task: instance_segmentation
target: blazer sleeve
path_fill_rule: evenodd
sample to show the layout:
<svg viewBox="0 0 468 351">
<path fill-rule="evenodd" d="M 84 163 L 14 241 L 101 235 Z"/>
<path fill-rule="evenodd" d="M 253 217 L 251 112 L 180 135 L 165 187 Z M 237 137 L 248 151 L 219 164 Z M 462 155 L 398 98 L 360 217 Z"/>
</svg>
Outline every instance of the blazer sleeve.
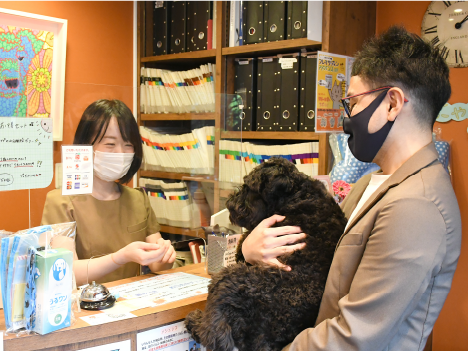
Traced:
<svg viewBox="0 0 468 351">
<path fill-rule="evenodd" d="M 70 197 L 61 195 L 60 190 L 53 190 L 47 194 L 42 217 L 41 225 L 55 224 L 60 223 L 71 222 L 75 221 L 73 207 Z"/>
<path fill-rule="evenodd" d="M 399 199 L 389 203 L 384 207 L 376 220 L 348 294 L 338 300 L 339 315 L 331 319 L 327 319 L 313 328 L 305 330 L 298 335 L 292 343 L 285 347 L 284 351 L 340 350 L 355 351 L 373 351 L 383 349 L 396 334 L 401 323 L 411 314 L 423 293 L 429 286 L 432 275 L 436 275 L 440 269 L 445 253 L 445 242 L 446 228 L 444 220 L 435 204 L 423 197 Z"/>
</svg>

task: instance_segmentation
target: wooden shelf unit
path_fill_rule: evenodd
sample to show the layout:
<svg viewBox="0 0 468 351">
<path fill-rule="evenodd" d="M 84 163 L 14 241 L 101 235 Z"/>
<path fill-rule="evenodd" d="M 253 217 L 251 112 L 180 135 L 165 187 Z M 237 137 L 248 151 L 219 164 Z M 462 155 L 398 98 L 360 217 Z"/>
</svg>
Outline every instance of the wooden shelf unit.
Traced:
<svg viewBox="0 0 468 351">
<path fill-rule="evenodd" d="M 160 228 L 161 227 L 160 231 L 165 233 L 182 235 L 194 237 L 205 238 L 205 233 L 203 229 L 201 228 L 193 229 L 177 227 L 169 226 L 160 224 Z"/>
<path fill-rule="evenodd" d="M 161 113 L 157 114 L 140 114 L 140 121 L 171 121 L 194 120 L 209 120 L 213 121 L 217 118 L 215 113 L 184 113 L 180 114 L 172 113 Z"/>
<path fill-rule="evenodd" d="M 294 39 L 271 42 L 262 43 L 246 45 L 234 47 L 226 47 L 222 48 L 222 56 L 245 56 L 246 54 L 258 56 L 259 55 L 280 54 L 280 53 L 297 51 L 304 48 L 311 50 L 319 50 L 321 47 L 321 42 L 310 40 L 306 38 L 299 39 Z"/>
<path fill-rule="evenodd" d="M 313 132 L 288 132 L 276 131 L 272 132 L 256 131 L 245 131 L 241 132 L 229 131 L 221 131 L 221 139 L 229 139 L 256 140 L 254 139 L 262 140 L 296 140 L 319 141 L 320 139 L 320 134 Z"/>
<path fill-rule="evenodd" d="M 212 183 L 216 182 L 215 178 L 211 175 L 194 175 L 187 173 L 166 172 L 147 170 L 140 170 L 140 177 L 149 177 L 167 179 L 183 180 L 188 181 L 207 182 Z"/>
<path fill-rule="evenodd" d="M 259 57 L 291 52 L 297 52 L 302 49 L 309 51 L 319 50 L 344 55 L 353 56 L 361 47 L 364 41 L 375 34 L 376 2 L 372 1 L 359 2 L 355 1 L 323 1 L 322 38 L 321 42 L 304 39 L 287 40 L 247 45 L 238 47 L 227 47 L 226 38 L 229 25 L 225 20 L 230 2 L 218 1 L 214 4 L 217 12 L 216 35 L 216 49 L 159 56 L 151 56 L 153 43 L 152 28 L 152 2 L 138 2 L 137 26 L 138 30 L 137 52 L 138 58 L 137 75 L 142 67 L 189 69 L 199 64 L 211 62 L 216 64 L 215 84 L 216 102 L 214 114 L 197 115 L 193 114 L 162 116 L 153 114 L 145 115 L 140 113 L 140 103 L 139 89 L 137 89 L 137 113 L 139 126 L 156 121 L 205 120 L 215 122 L 215 175 L 219 175 L 219 140 L 224 139 L 279 140 L 289 140 L 294 141 L 307 140 L 319 142 L 319 175 L 329 174 L 331 162 L 331 152 L 329 152 L 328 135 L 309 132 L 241 132 L 232 132 L 224 131 L 223 109 L 222 94 L 234 94 L 234 58 L 239 57 Z M 215 176 L 203 177 L 185 174 L 158 172 L 140 170 L 138 176 L 153 177 L 158 178 L 214 182 L 214 213 L 220 210 L 219 197 L 228 194 L 220 188 Z"/>
</svg>

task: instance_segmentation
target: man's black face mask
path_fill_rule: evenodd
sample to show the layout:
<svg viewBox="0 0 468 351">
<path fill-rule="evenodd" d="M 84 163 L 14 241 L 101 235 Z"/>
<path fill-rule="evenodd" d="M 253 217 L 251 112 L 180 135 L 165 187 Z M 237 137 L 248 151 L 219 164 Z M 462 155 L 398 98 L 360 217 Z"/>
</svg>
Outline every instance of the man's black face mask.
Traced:
<svg viewBox="0 0 468 351">
<path fill-rule="evenodd" d="M 343 129 L 345 133 L 350 135 L 348 141 L 348 145 L 353 155 L 359 160 L 363 162 L 372 162 L 385 141 L 392 127 L 394 122 L 388 121 L 381 129 L 374 133 L 369 133 L 368 130 L 369 121 L 376 110 L 380 105 L 386 96 L 387 90 L 375 98 L 373 102 L 362 111 L 351 117 L 344 119 Z"/>
</svg>

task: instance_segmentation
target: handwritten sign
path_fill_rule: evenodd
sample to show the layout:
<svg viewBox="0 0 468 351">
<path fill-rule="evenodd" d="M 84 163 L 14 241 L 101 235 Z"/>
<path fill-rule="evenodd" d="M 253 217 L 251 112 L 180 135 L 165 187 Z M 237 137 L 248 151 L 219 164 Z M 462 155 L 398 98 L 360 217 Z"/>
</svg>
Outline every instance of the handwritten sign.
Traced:
<svg viewBox="0 0 468 351">
<path fill-rule="evenodd" d="M 353 58 L 341 55 L 323 52 L 318 51 L 317 64 L 316 112 L 315 128 L 316 132 L 342 132 L 343 121 L 345 112 L 340 100 L 345 97 L 348 88 Z"/>
<path fill-rule="evenodd" d="M 159 350 L 172 351 L 178 351 L 195 350 L 206 351 L 205 347 L 195 342 L 191 337 L 184 325 L 184 322 L 179 322 L 172 324 L 146 331 L 137 334 L 137 351 L 155 351 Z"/>
<path fill-rule="evenodd" d="M 53 177 L 53 152 L 52 119 L 3 117 L 0 117 L 0 191 L 12 190 L 44 188 L 50 185 Z"/>
</svg>

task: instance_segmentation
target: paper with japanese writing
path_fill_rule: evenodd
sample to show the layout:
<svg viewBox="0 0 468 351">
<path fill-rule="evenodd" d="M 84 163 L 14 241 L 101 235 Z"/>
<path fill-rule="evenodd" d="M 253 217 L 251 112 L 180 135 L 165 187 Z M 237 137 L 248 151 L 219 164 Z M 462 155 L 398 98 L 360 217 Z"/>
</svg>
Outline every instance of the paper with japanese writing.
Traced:
<svg viewBox="0 0 468 351">
<path fill-rule="evenodd" d="M 226 238 L 227 240 L 227 246 L 223 256 L 223 266 L 226 267 L 236 263 L 235 258 L 238 243 L 241 237 L 241 234 L 234 234 L 236 235 L 231 235 Z"/>
<path fill-rule="evenodd" d="M 98 346 L 84 349 L 80 349 L 77 351 L 131 351 L 132 349 L 131 340 L 124 340 L 126 341 L 122 341 Z"/>
<path fill-rule="evenodd" d="M 0 117 L 0 191 L 10 190 L 31 189 L 44 188 L 50 185 L 53 177 L 53 152 L 52 119 L 4 117 Z"/>
<path fill-rule="evenodd" d="M 90 145 L 62 145 L 62 195 L 69 195 L 88 194 L 92 193 L 93 187 L 93 147 Z"/>
<path fill-rule="evenodd" d="M 316 132 L 342 132 L 343 121 L 345 112 L 340 100 L 345 97 L 349 85 L 349 81 L 353 59 L 346 56 L 323 52 L 317 52 L 317 78 L 316 101 Z"/>
<path fill-rule="evenodd" d="M 144 298 L 147 302 L 148 306 L 157 306 L 191 297 L 208 293 L 208 286 L 211 279 L 185 273 L 178 272 L 176 273 L 160 275 L 143 280 L 114 287 L 109 288 L 109 291 L 115 295 L 119 301 L 123 300 L 140 299 Z"/>
<path fill-rule="evenodd" d="M 154 351 L 158 350 L 173 351 L 185 351 L 189 350 L 206 351 L 206 348 L 200 344 L 196 343 L 191 337 L 184 325 L 184 322 L 182 321 L 143 332 L 137 333 L 137 351 Z"/>
<path fill-rule="evenodd" d="M 97 313 L 93 315 L 82 317 L 80 317 L 82 320 L 91 325 L 98 325 L 113 322 L 120 320 L 128 319 L 137 317 L 136 315 L 129 313 L 113 313 L 115 314 L 108 313 L 104 313 L 100 312 L 102 313 Z"/>
</svg>

